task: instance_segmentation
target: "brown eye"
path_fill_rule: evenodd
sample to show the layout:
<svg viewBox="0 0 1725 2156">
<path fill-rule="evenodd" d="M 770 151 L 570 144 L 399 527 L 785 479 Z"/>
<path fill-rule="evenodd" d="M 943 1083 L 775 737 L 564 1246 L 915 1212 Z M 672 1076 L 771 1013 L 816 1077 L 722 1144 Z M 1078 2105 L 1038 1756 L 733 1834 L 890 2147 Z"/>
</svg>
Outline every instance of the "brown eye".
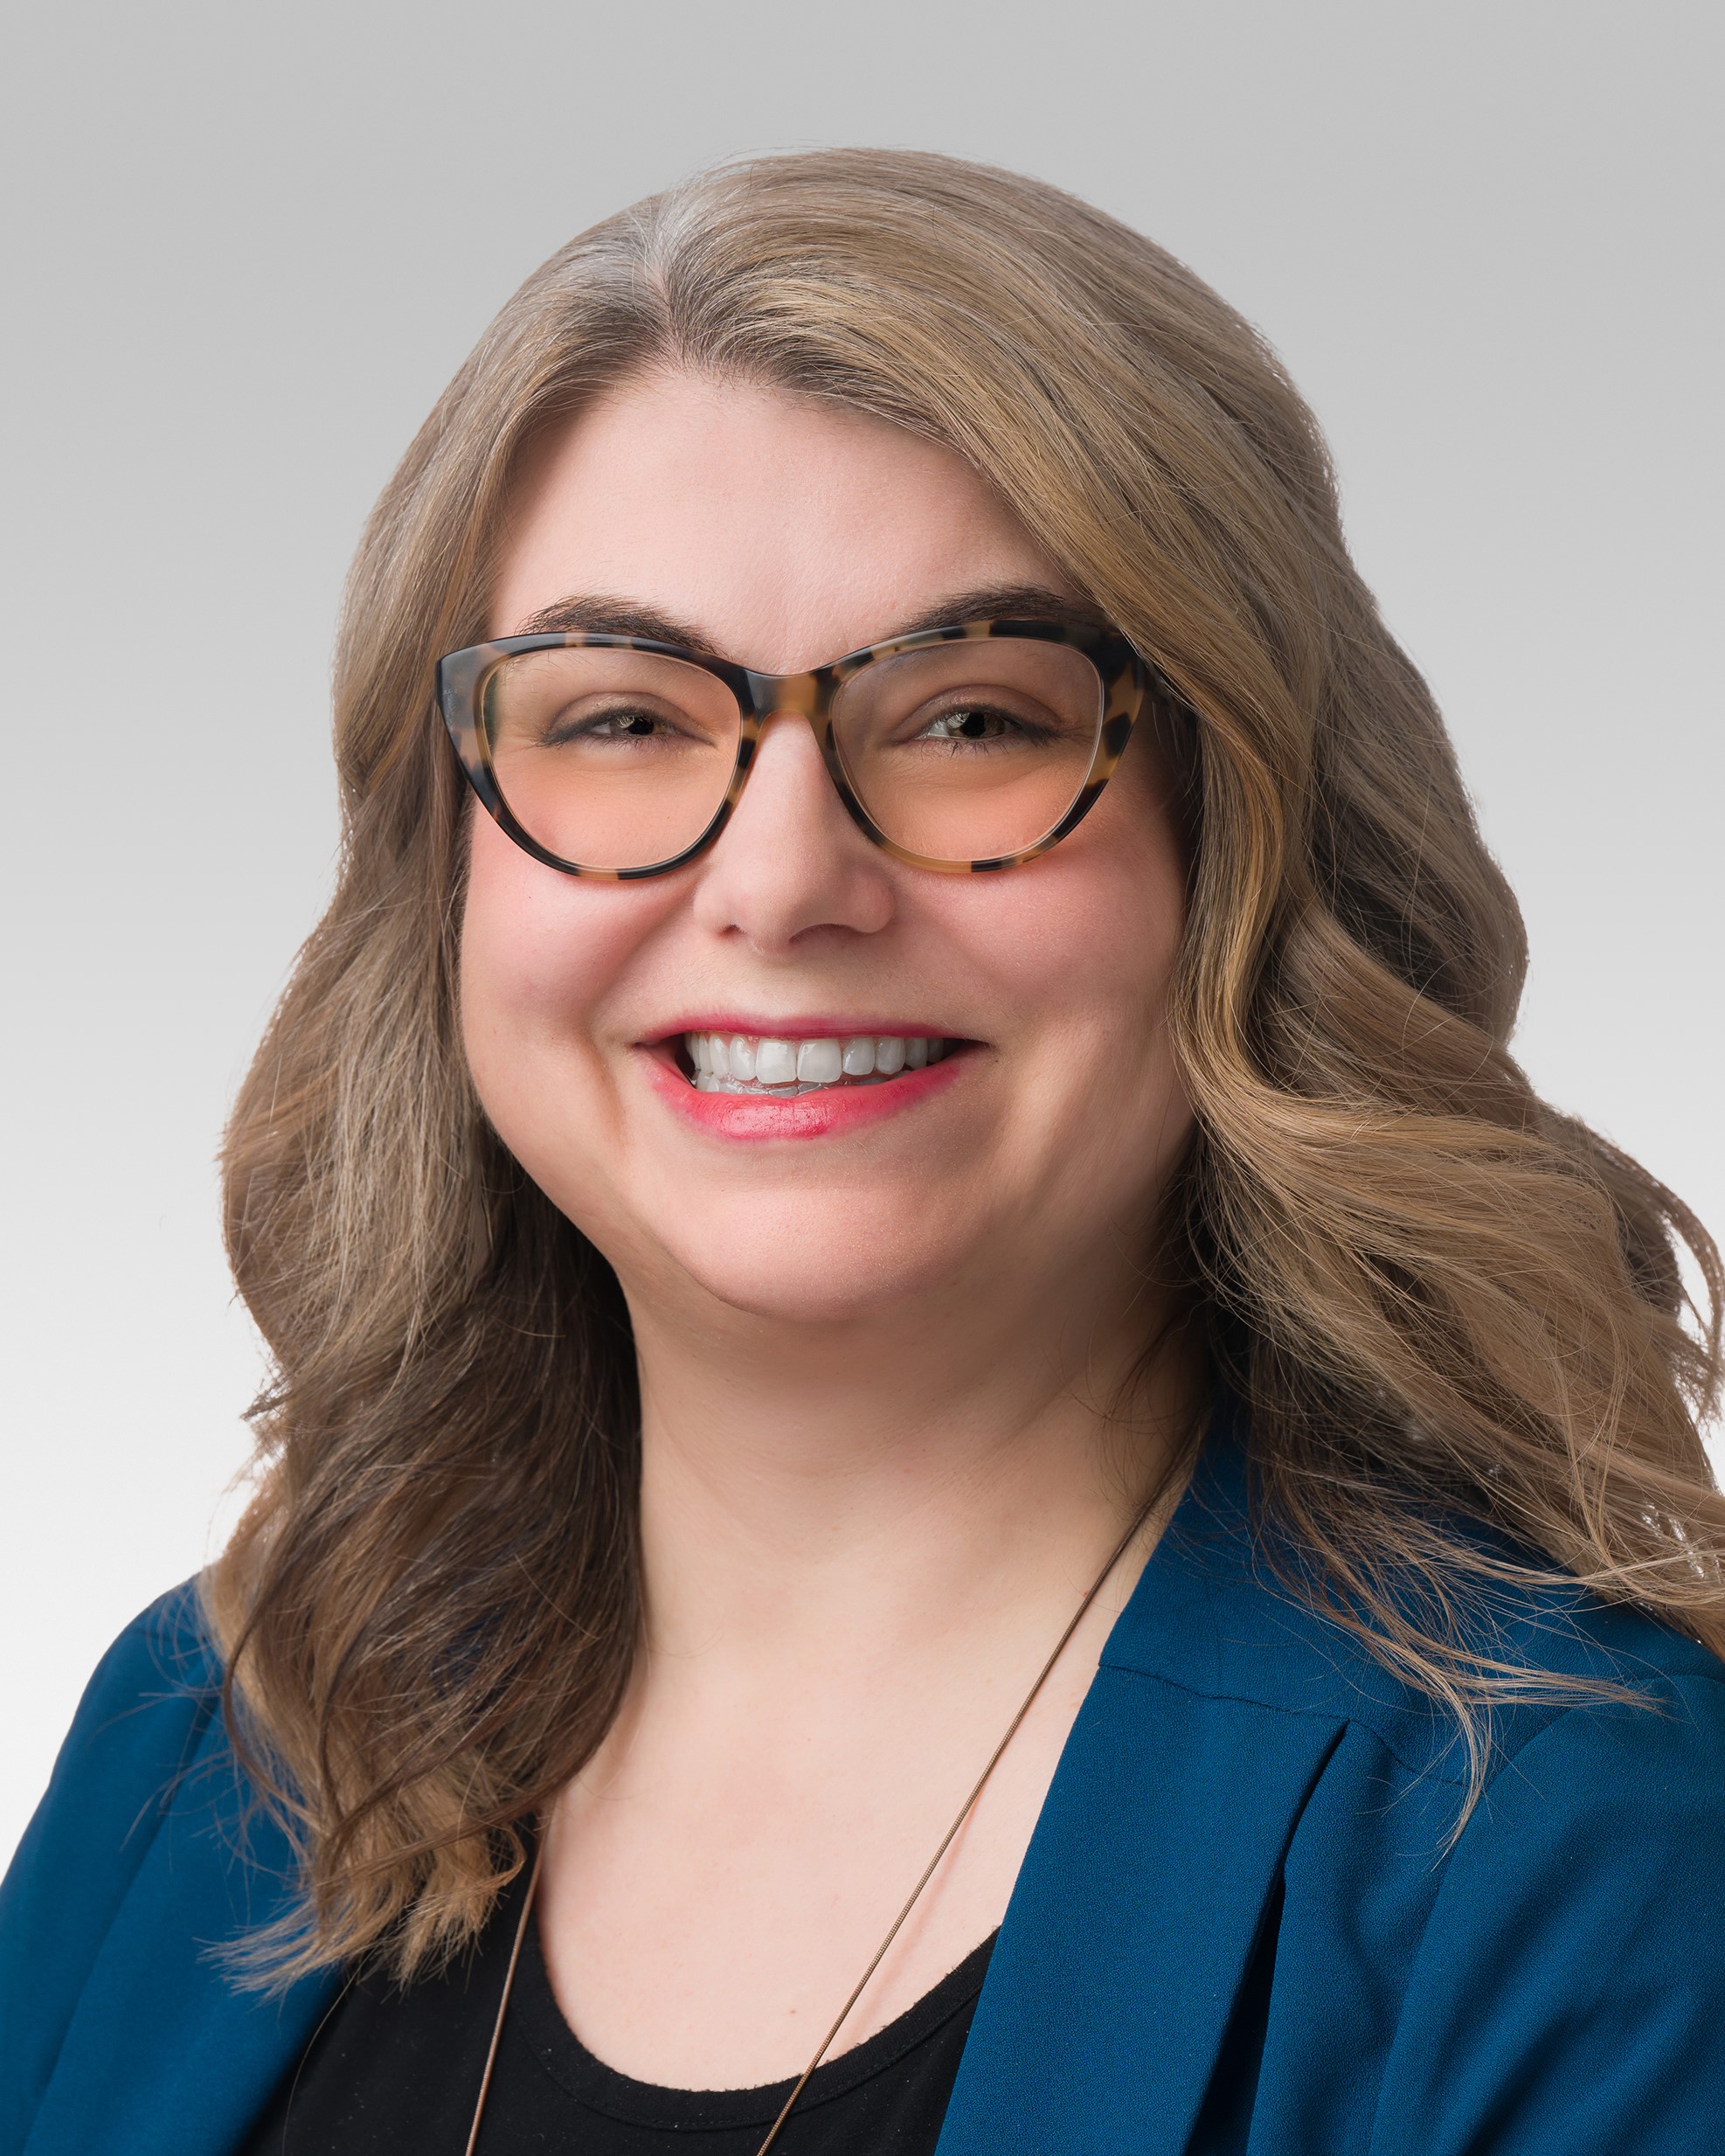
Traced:
<svg viewBox="0 0 1725 2156">
<path fill-rule="evenodd" d="M 924 738 L 979 741 L 1003 738 L 1018 729 L 1000 711 L 971 708 L 951 711 L 938 718 L 925 731 Z"/>
<path fill-rule="evenodd" d="M 1050 738 L 1050 729 L 1030 718 L 994 705 L 960 702 L 951 704 L 918 725 L 907 736 L 906 744 L 937 743 L 955 746 L 1037 746 Z"/>
<path fill-rule="evenodd" d="M 669 730 L 663 720 L 646 712 L 612 711 L 592 718 L 571 730 L 592 738 L 645 738 Z"/>
<path fill-rule="evenodd" d="M 544 738 L 546 745 L 552 747 L 588 745 L 601 745 L 674 738 L 680 730 L 665 715 L 640 708 L 615 707 L 584 716 L 570 711 L 559 715 L 548 725 Z"/>
</svg>

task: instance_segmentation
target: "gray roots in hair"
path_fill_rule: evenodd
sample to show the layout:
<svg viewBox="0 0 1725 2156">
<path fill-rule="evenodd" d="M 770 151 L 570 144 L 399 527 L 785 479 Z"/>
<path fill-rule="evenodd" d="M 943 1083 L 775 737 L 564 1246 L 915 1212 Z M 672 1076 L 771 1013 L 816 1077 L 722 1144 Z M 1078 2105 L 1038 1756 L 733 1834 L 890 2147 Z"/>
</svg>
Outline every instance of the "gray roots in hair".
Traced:
<svg viewBox="0 0 1725 2156">
<path fill-rule="evenodd" d="M 241 1755 L 301 1852 L 301 1918 L 251 1944 L 260 1981 L 372 1951 L 408 1974 L 470 1938 L 521 1857 L 521 1827 L 588 1759 L 616 1709 L 638 1640 L 636 1370 L 627 1313 L 610 1267 L 509 1157 L 479 1110 L 462 1059 L 455 995 L 468 805 L 432 702 L 434 658 L 486 634 L 492 546 L 524 447 L 610 387 L 652 368 L 696 368 L 869 412 L 949 447 L 985 476 L 1043 548 L 1166 675 L 1190 712 L 1191 905 L 1169 1018 L 1198 1133 L 1171 1196 L 1162 1251 L 1216 1366 L 1248 1402 L 1255 1468 L 1301 1592 L 1455 1716 L 1478 1766 L 1494 1700 L 1555 1681 L 1492 1658 L 1466 1612 L 1495 1580 L 1562 1574 L 1650 1610 L 1725 1653 L 1724 1512 L 1698 1432 L 1718 1392 L 1720 1257 L 1699 1223 L 1644 1169 L 1536 1097 L 1507 1051 L 1526 958 L 1518 908 L 1480 840 L 1439 715 L 1347 558 L 1325 448 L 1306 406 L 1253 329 L 1165 252 L 1092 208 L 1031 180 L 930 155 L 817 151 L 719 168 L 572 241 L 510 299 L 419 432 L 370 521 L 350 578 L 336 671 L 336 731 L 344 836 L 337 892 L 302 953 L 237 1102 L 225 1150 L 226 1227 L 236 1279 L 273 1354 L 274 1380 L 256 1407 L 257 1494 L 205 1589 L 230 1668 L 228 1710 Z M 1505 1531 L 1527 1563 L 1464 1528 L 1472 1519 Z M 1685 1303 L 1678 1246 L 1692 1252 L 1699 1304 Z"/>
</svg>

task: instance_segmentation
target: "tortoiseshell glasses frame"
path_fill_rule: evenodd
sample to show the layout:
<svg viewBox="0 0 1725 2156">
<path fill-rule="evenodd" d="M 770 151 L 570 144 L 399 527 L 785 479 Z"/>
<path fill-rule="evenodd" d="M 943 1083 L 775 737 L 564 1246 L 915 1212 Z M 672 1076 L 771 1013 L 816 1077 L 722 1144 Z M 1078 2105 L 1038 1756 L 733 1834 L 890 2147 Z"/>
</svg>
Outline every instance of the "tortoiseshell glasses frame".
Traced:
<svg viewBox="0 0 1725 2156">
<path fill-rule="evenodd" d="M 548 632 L 494 640 L 447 655 L 437 662 L 437 691 L 441 714 L 468 780 L 481 804 L 507 835 L 530 856 L 565 874 L 607 880 L 634 880 L 669 873 L 694 859 L 718 838 L 738 804 L 763 731 L 772 717 L 799 713 L 811 723 L 828 775 L 854 824 L 889 856 L 911 866 L 955 875 L 1007 870 L 1036 860 L 1071 834 L 1089 814 L 1116 769 L 1147 702 L 1173 701 L 1172 692 L 1123 634 L 1112 627 L 1067 620 L 999 618 L 916 631 L 862 648 L 809 672 L 783 676 L 760 673 L 710 655 L 648 638 L 582 631 Z M 867 666 L 905 654 L 967 641 L 1016 640 L 1066 647 L 1087 659 L 1101 683 L 1100 719 L 1088 769 L 1065 810 L 1034 840 L 1014 851 L 967 859 L 940 858 L 911 850 L 883 831 L 861 798 L 846 766 L 833 718 L 838 692 Z M 562 857 L 536 839 L 518 821 L 500 784 L 495 766 L 488 690 L 505 662 L 519 655 L 572 648 L 638 651 L 699 669 L 728 689 L 739 712 L 734 765 L 715 813 L 693 841 L 665 857 L 640 866 L 600 867 Z"/>
</svg>

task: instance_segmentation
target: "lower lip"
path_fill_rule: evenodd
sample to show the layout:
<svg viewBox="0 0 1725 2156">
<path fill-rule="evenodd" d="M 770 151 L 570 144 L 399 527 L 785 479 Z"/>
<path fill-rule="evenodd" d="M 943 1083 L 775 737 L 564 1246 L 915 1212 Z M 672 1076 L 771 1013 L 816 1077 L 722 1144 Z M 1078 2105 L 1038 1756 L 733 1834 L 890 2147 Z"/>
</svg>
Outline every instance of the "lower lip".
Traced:
<svg viewBox="0 0 1725 2156">
<path fill-rule="evenodd" d="M 970 1050 L 949 1051 L 939 1062 L 876 1085 L 837 1085 L 791 1097 L 751 1096 L 698 1092 L 677 1067 L 661 1054 L 646 1050 L 649 1081 L 670 1107 L 690 1124 L 709 1134 L 742 1143 L 841 1136 L 925 1103 L 950 1087 L 969 1059 Z"/>
</svg>

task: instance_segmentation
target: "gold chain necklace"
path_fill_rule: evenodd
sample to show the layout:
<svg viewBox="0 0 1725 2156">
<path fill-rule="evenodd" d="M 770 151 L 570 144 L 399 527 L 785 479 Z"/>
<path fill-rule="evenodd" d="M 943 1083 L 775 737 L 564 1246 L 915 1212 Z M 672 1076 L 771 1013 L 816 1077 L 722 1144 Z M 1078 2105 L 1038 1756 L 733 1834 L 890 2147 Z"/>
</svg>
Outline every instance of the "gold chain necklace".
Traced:
<svg viewBox="0 0 1725 2156">
<path fill-rule="evenodd" d="M 846 2001 L 790 2092 L 755 2156 L 767 2156 L 796 2102 L 826 2055 L 926 1888 L 1073 1636 L 1124 1554 L 1147 1521 L 1162 1493 L 1160 1487 L 1137 1513 L 1091 1584 L 916 1884 Z M 544 1843 L 543 1833 L 536 1849 L 523 1903 L 516 1926 L 464 2155 L 475 2156 L 479 2135 L 520 1955 L 535 1902 Z"/>
</svg>

